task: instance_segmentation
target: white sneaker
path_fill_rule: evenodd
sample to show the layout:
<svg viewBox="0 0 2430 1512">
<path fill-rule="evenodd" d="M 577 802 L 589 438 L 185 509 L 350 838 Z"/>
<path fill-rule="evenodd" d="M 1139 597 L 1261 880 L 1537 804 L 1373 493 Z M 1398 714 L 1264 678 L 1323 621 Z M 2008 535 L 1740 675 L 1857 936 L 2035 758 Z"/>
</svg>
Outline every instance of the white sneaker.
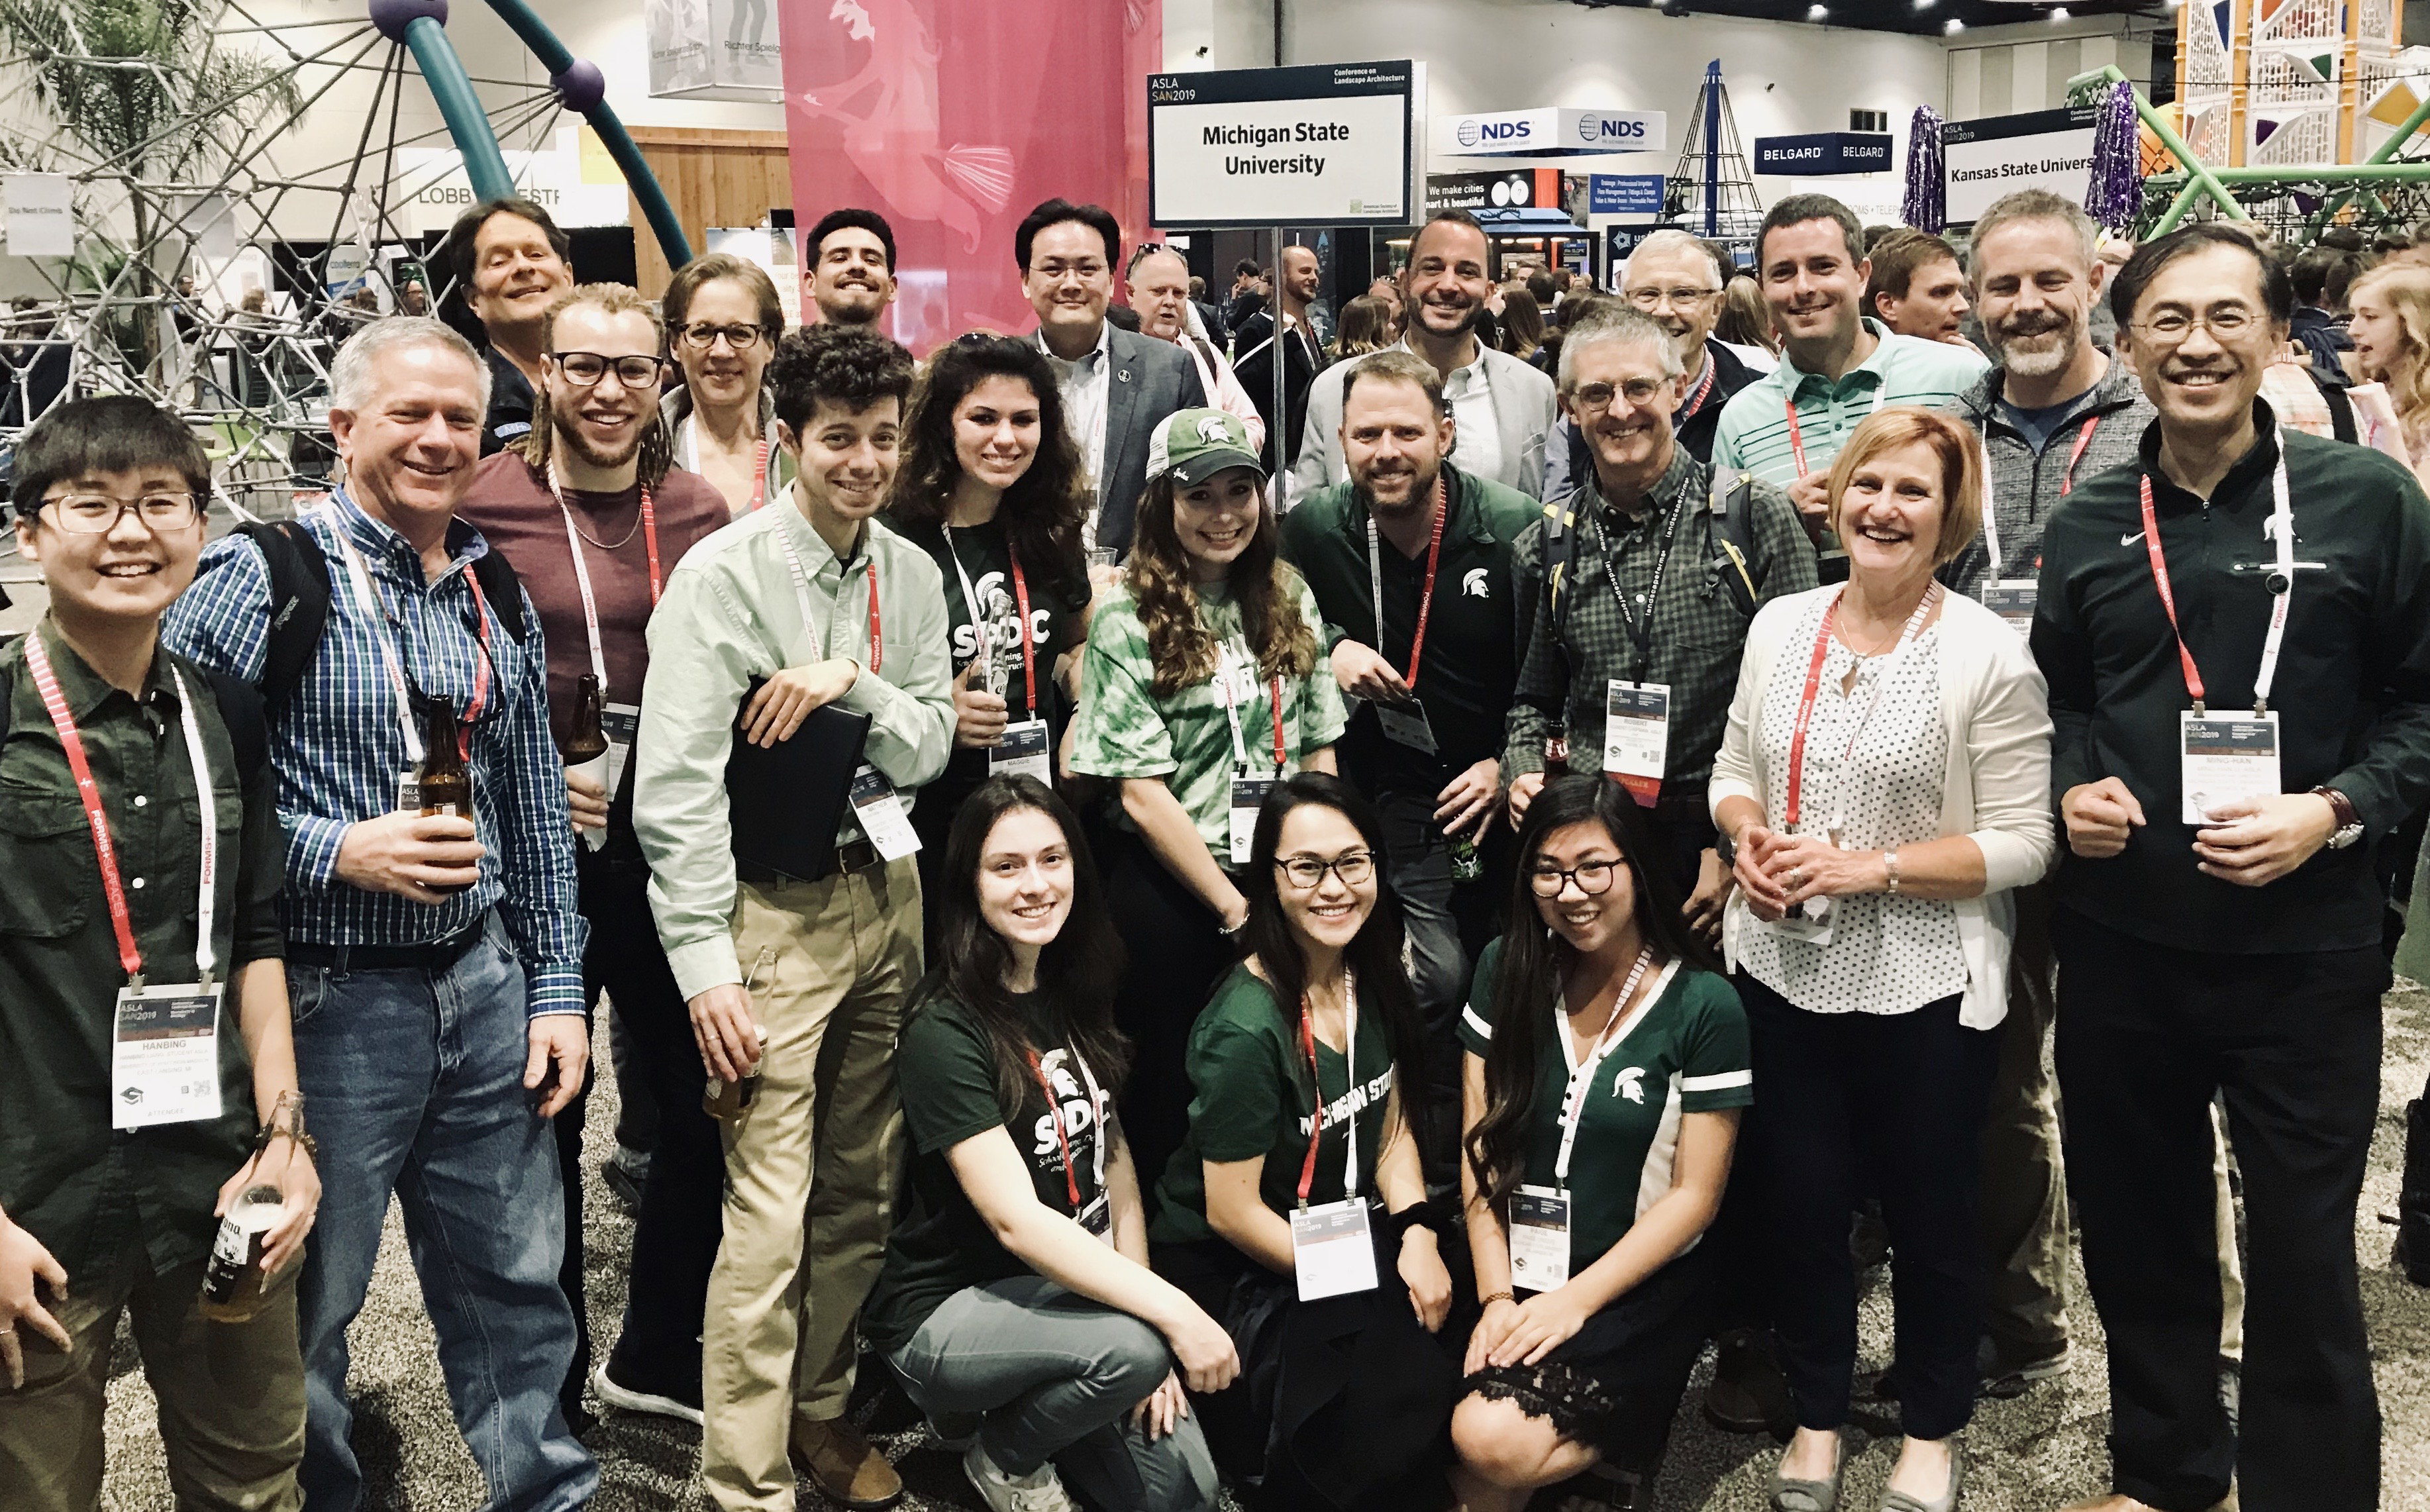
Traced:
<svg viewBox="0 0 2430 1512">
<path fill-rule="evenodd" d="M 1016 1478 L 997 1467 L 977 1441 L 974 1440 L 963 1453 L 965 1473 L 992 1512 L 1081 1512 L 1077 1505 L 1063 1489 L 1051 1459 L 1028 1476 Z"/>
</svg>

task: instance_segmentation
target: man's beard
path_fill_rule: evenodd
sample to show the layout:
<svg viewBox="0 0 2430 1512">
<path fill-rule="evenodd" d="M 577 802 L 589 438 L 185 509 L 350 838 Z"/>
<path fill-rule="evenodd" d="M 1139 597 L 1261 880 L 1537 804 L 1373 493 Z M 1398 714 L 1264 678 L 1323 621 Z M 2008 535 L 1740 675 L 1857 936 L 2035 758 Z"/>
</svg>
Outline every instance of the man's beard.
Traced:
<svg viewBox="0 0 2430 1512">
<path fill-rule="evenodd" d="M 2072 358 L 2082 333 L 2082 323 L 2072 317 L 2034 332 L 2019 334 L 1997 328 L 1989 332 L 2002 365 L 2012 374 L 2031 378 L 2048 377 L 2063 369 Z M 2055 337 L 2046 349 L 2041 342 Z"/>
<path fill-rule="evenodd" d="M 588 466 L 603 469 L 616 469 L 632 460 L 637 454 L 646 428 L 644 424 L 637 424 L 630 427 L 630 440 L 620 451 L 610 454 L 595 446 L 580 432 L 572 417 L 552 415 L 552 423 L 558 440 Z"/>
<path fill-rule="evenodd" d="M 1418 473 L 1406 501 L 1398 504 L 1380 504 L 1367 484 L 1353 479 L 1354 500 L 1372 515 L 1392 518 L 1404 517 L 1424 507 L 1431 498 L 1440 476 L 1440 462 L 1429 473 Z"/>
<path fill-rule="evenodd" d="M 1448 331 L 1441 330 L 1426 320 L 1423 311 L 1444 309 L 1443 306 L 1423 302 L 1420 304 L 1421 313 L 1409 324 L 1422 328 L 1439 339 L 1455 339 L 1467 336 L 1473 332 L 1486 312 L 1486 305 L 1482 301 L 1470 303 L 1461 313 L 1458 324 Z"/>
</svg>

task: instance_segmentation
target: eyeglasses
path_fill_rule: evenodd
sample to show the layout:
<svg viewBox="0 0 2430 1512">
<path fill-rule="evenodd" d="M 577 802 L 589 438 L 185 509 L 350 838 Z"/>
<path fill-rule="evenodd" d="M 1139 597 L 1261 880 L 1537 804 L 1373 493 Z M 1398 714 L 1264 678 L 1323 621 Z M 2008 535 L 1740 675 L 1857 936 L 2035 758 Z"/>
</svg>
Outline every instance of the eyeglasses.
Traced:
<svg viewBox="0 0 2430 1512">
<path fill-rule="evenodd" d="M 681 340 L 690 347 L 703 352 L 712 350 L 721 339 L 738 355 L 750 351 L 768 334 L 762 326 L 740 324 L 727 325 L 701 323 L 686 325 L 679 333 Z"/>
<path fill-rule="evenodd" d="M 75 494 L 43 499 L 39 507 L 54 507 L 59 527 L 72 534 L 103 536 L 114 530 L 119 521 L 131 510 L 146 527 L 158 534 L 185 529 L 202 523 L 204 511 L 196 495 L 190 492 L 160 491 L 134 499 L 122 499 L 104 494 Z"/>
<path fill-rule="evenodd" d="M 1691 308 L 1720 294 L 1722 290 L 1677 288 L 1668 290 L 1641 287 L 1626 290 L 1625 296 L 1629 302 L 1639 308 L 1649 310 L 1660 307 L 1666 304 L 1676 308 Z"/>
<path fill-rule="evenodd" d="M 2165 310 L 2147 321 L 2131 323 L 2131 328 L 2155 343 L 2172 346 L 2184 342 L 2197 325 L 2205 329 L 2217 340 L 2225 342 L 2239 340 L 2259 324 L 2259 317 L 2248 309 L 2231 307 L 2202 316 L 2194 316 L 2179 310 Z"/>
<path fill-rule="evenodd" d="M 622 387 L 631 390 L 656 386 L 663 375 L 665 360 L 657 357 L 635 355 L 611 357 L 590 352 L 562 352 L 550 354 L 558 368 L 571 382 L 585 389 L 595 386 L 612 370 Z"/>
<path fill-rule="evenodd" d="M 1572 390 L 1571 397 L 1574 406 L 1584 414 L 1597 414 L 1608 409 L 1616 396 L 1624 396 L 1631 407 L 1641 407 L 1654 400 L 1669 380 L 1633 377 L 1617 387 L 1607 383 L 1596 382 L 1578 386 Z"/>
<path fill-rule="evenodd" d="M 1616 861 L 1590 861 L 1571 869 L 1560 869 L 1540 866 L 1530 875 L 1530 888 L 1536 896 L 1546 899 L 1558 898 L 1567 884 L 1574 883 L 1583 895 L 1597 896 L 1606 892 L 1621 863 Z"/>
<path fill-rule="evenodd" d="M 1329 861 L 1309 855 L 1301 855 L 1277 859 L 1274 864 L 1284 872 L 1295 889 L 1307 892 L 1320 887 L 1328 872 L 1335 873 L 1346 887 L 1356 888 L 1371 880 L 1374 873 L 1374 857 L 1371 851 L 1359 850 L 1346 853 Z"/>
</svg>

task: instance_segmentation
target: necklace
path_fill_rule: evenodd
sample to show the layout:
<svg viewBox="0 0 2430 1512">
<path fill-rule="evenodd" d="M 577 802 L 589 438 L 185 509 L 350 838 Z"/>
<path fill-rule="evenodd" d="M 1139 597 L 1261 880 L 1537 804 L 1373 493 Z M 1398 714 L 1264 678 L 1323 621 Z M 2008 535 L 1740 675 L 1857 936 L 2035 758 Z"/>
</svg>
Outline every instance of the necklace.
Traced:
<svg viewBox="0 0 2430 1512">
<path fill-rule="evenodd" d="M 621 540 L 611 543 L 597 539 L 585 530 L 568 503 L 568 513 L 574 523 L 574 528 L 585 542 L 603 552 L 613 552 L 628 544 L 641 528 L 642 522 L 641 512 L 638 507 L 634 522 Z M 562 503 L 568 501 L 568 492 L 559 485 L 553 465 L 550 474 L 551 486 Z"/>
</svg>

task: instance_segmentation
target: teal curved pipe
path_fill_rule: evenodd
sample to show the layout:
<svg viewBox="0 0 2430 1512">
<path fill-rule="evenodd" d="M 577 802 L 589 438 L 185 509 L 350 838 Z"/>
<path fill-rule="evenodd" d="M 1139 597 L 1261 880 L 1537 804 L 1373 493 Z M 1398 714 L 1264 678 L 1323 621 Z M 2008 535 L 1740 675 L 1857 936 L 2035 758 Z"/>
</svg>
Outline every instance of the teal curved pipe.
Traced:
<svg viewBox="0 0 2430 1512">
<path fill-rule="evenodd" d="M 681 223 L 640 151 L 612 108 L 603 98 L 584 115 L 624 177 L 656 237 L 670 269 L 684 267 L 693 256 Z M 573 66 L 574 56 L 524 0 L 487 0 L 491 7 L 554 76 Z"/>
<path fill-rule="evenodd" d="M 417 16 L 406 26 L 406 41 L 462 158 L 471 191 L 478 201 L 511 196 L 516 191 L 493 132 L 462 65 L 440 23 L 429 15 Z"/>
</svg>

